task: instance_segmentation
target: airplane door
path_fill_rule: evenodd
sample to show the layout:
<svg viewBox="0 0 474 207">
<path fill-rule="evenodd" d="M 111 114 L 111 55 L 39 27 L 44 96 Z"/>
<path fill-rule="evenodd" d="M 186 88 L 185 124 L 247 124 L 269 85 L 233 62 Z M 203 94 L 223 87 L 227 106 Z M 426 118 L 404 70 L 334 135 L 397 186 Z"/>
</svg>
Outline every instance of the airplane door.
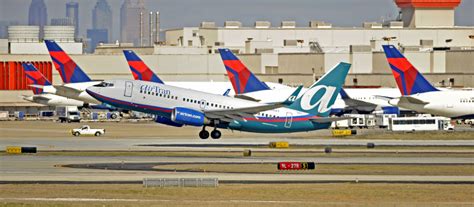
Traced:
<svg viewBox="0 0 474 207">
<path fill-rule="evenodd" d="M 202 110 L 206 109 L 206 107 L 207 101 L 203 99 L 200 101 L 200 107 Z"/>
<path fill-rule="evenodd" d="M 287 112 L 286 114 L 286 118 L 284 127 L 286 128 L 290 128 L 292 123 L 292 114 L 291 112 Z"/>
<path fill-rule="evenodd" d="M 126 81 L 125 84 L 124 96 L 127 97 L 131 97 L 132 95 L 133 87 L 133 83 L 129 81 Z"/>
</svg>

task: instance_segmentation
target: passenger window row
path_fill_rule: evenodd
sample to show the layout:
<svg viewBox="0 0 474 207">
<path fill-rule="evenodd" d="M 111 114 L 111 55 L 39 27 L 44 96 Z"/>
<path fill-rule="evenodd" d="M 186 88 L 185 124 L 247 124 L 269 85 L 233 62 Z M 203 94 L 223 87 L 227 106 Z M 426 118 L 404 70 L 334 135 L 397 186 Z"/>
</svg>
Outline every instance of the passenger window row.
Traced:
<svg viewBox="0 0 474 207">
<path fill-rule="evenodd" d="M 173 95 L 167 94 L 167 95 L 160 93 L 156 93 L 152 91 L 144 92 L 145 91 L 140 91 L 140 93 L 146 94 L 154 96 L 157 96 L 170 99 L 177 100 L 178 98 L 178 97 Z"/>
</svg>

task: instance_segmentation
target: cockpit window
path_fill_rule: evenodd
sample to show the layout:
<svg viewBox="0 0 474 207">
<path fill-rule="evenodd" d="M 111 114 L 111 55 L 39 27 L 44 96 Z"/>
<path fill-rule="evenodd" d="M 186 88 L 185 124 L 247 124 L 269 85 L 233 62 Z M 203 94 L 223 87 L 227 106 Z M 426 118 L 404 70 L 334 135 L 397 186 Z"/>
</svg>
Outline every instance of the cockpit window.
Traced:
<svg viewBox="0 0 474 207">
<path fill-rule="evenodd" d="M 103 82 L 100 83 L 93 86 L 98 87 L 112 87 L 115 85 L 113 83 Z"/>
</svg>

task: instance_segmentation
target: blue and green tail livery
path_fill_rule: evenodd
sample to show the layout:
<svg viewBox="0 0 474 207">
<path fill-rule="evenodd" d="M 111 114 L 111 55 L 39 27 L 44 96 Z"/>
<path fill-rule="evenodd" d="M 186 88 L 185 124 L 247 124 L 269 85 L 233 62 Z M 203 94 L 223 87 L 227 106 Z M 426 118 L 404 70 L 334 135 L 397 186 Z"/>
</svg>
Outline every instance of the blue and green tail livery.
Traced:
<svg viewBox="0 0 474 207">
<path fill-rule="evenodd" d="M 42 73 L 38 71 L 34 65 L 30 63 L 23 63 L 22 65 L 26 76 L 26 80 L 28 85 L 35 85 L 50 86 L 51 84 L 52 83 L 48 80 L 46 78 Z M 34 94 L 39 94 L 43 93 L 43 89 L 34 87 L 32 87 L 32 90 Z"/>
<path fill-rule="evenodd" d="M 129 50 L 125 50 L 123 51 L 131 71 L 135 80 L 139 80 L 152 82 L 164 84 L 164 82 L 146 65 L 133 51 Z"/>
<path fill-rule="evenodd" d="M 236 94 L 240 94 L 270 89 L 265 83 L 260 81 L 229 49 L 219 49 L 219 51 L 228 75 L 233 87 Z"/>
<path fill-rule="evenodd" d="M 398 87 L 402 95 L 409 95 L 434 91 L 439 91 L 434 86 L 430 84 L 414 66 L 398 51 L 395 46 L 391 45 L 382 45 L 383 48 L 395 79 Z"/>
<path fill-rule="evenodd" d="M 45 40 L 46 45 L 54 65 L 56 69 L 59 73 L 64 83 L 79 83 L 92 81 L 87 75 L 61 48 L 55 41 Z"/>
<path fill-rule="evenodd" d="M 351 64 L 342 62 L 335 67 L 329 71 L 315 83 L 301 96 L 292 104 L 288 108 L 304 112 L 321 117 L 328 117 L 339 93 L 341 89 L 344 84 L 345 80 L 351 66 Z"/>
</svg>

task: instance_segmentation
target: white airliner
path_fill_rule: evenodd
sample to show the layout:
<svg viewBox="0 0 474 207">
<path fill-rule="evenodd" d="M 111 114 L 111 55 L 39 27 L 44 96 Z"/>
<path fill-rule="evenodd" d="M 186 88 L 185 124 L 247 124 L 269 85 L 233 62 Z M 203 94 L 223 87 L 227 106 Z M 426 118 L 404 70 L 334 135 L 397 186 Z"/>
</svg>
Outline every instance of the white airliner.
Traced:
<svg viewBox="0 0 474 207">
<path fill-rule="evenodd" d="M 474 118 L 474 90 L 440 90 L 431 85 L 413 65 L 392 45 L 384 45 L 383 48 L 387 57 L 388 62 L 391 68 L 399 89 L 402 96 L 398 98 L 390 100 L 390 104 L 397 106 L 414 110 L 421 113 L 425 113 L 447 117 L 457 119 L 467 119 Z"/>
<path fill-rule="evenodd" d="M 350 64 L 340 63 L 315 83 L 302 95 L 297 98 L 302 87 L 298 87 L 296 91 L 283 102 L 267 104 L 226 96 L 212 94 L 194 90 L 181 88 L 155 82 L 131 80 L 115 80 L 105 81 L 100 84 L 87 88 L 87 92 L 98 100 L 116 107 L 154 114 L 168 120 L 168 125 L 176 126 L 190 125 L 204 128 L 199 134 L 200 138 L 205 139 L 209 137 L 209 132 L 205 130 L 206 125 L 214 128 L 210 135 L 215 139 L 220 138 L 221 133 L 217 128 L 263 133 L 284 133 L 308 131 L 328 128 L 332 122 L 342 118 L 332 118 L 328 116 L 350 68 Z"/>
<path fill-rule="evenodd" d="M 35 95 L 26 96 L 22 96 L 23 99 L 31 102 L 49 106 L 75 106 L 82 107 L 84 104 L 84 102 L 52 94 L 43 93 L 43 90 L 38 88 L 32 88 L 33 94 Z M 44 75 L 39 72 L 33 64 L 29 63 L 23 63 L 23 68 L 26 76 L 26 80 L 28 85 L 34 85 L 51 86 L 51 84 Z"/>
</svg>

